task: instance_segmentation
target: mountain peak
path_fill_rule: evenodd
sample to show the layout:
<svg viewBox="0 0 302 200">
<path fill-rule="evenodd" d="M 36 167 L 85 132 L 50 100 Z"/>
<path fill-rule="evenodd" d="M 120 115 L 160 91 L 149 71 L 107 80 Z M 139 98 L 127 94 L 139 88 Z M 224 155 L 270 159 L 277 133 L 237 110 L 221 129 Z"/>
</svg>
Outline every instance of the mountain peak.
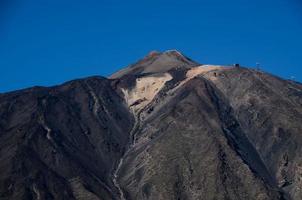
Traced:
<svg viewBox="0 0 302 200">
<path fill-rule="evenodd" d="M 181 58 L 187 59 L 189 59 L 180 52 L 177 50 L 173 49 L 171 50 L 167 50 L 163 52 L 158 51 L 154 50 L 149 52 L 145 57 L 145 58 L 149 58 L 163 56 L 168 56 L 178 58 L 183 57 Z"/>
<path fill-rule="evenodd" d="M 110 78 L 120 78 L 126 75 L 131 75 L 129 74 L 136 75 L 150 73 L 161 73 L 166 72 L 174 68 L 179 68 L 177 67 L 186 68 L 190 68 L 201 65 L 196 62 L 185 56 L 183 54 L 176 50 L 166 50 L 168 51 L 160 52 L 156 51 L 152 51 L 148 54 L 142 59 L 141 59 L 135 63 L 119 71 L 110 76 Z"/>
<path fill-rule="evenodd" d="M 163 53 L 165 54 L 169 54 L 183 56 L 183 54 L 182 53 L 175 49 L 170 49 L 172 50 L 167 50 Z"/>
<path fill-rule="evenodd" d="M 152 57 L 157 56 L 161 54 L 161 52 L 154 50 L 152 51 L 150 51 L 146 57 Z"/>
</svg>

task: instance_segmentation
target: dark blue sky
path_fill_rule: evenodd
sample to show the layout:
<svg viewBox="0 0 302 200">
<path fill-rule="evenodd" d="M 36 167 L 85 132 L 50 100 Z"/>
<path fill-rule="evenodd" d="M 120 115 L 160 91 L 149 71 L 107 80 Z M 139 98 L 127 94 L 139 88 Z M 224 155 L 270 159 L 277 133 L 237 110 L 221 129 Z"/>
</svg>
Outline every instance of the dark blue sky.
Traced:
<svg viewBox="0 0 302 200">
<path fill-rule="evenodd" d="M 37 85 L 47 86 L 61 83 L 68 80 L 93 75 L 101 75 L 105 76 L 137 60 L 152 50 L 158 50 L 177 49 L 189 57 L 201 63 L 210 64 L 229 64 L 237 62 L 243 65 L 254 67 L 256 62 L 261 63 L 262 69 L 285 78 L 295 76 L 297 80 L 302 81 L 302 4 L 300 0 L 175 0 L 84 0 L 0 0 L 0 92 L 9 91 Z"/>
</svg>

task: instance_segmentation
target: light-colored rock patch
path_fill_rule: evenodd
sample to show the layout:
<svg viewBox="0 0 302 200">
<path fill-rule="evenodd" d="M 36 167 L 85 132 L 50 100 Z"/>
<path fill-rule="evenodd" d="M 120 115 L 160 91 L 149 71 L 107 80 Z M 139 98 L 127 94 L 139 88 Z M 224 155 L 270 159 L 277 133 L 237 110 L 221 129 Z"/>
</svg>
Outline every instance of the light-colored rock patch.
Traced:
<svg viewBox="0 0 302 200">
<path fill-rule="evenodd" d="M 225 67 L 217 65 L 201 65 L 203 66 L 195 67 L 187 71 L 186 75 L 187 79 L 185 80 L 189 80 L 201 74 L 209 72 L 215 70 L 224 69 Z"/>
<path fill-rule="evenodd" d="M 218 65 L 201 65 L 203 66 L 195 67 L 187 71 L 186 75 L 186 79 L 185 79 L 179 83 L 177 87 L 173 88 L 170 92 L 169 90 L 170 95 L 172 93 L 186 83 L 195 77 L 202 74 L 205 74 L 211 71 L 217 70 L 226 69 L 226 67 Z M 206 78 L 212 79 L 216 79 L 218 77 L 214 76 L 211 76 Z"/>
<path fill-rule="evenodd" d="M 136 79 L 136 83 L 135 87 L 129 90 L 125 89 L 122 89 L 123 94 L 124 92 L 124 97 L 128 106 L 135 112 L 145 107 L 147 104 L 151 102 L 158 92 L 162 89 L 166 82 L 172 79 L 172 77 L 169 73 L 165 73 L 161 75 L 152 75 L 139 78 Z"/>
</svg>

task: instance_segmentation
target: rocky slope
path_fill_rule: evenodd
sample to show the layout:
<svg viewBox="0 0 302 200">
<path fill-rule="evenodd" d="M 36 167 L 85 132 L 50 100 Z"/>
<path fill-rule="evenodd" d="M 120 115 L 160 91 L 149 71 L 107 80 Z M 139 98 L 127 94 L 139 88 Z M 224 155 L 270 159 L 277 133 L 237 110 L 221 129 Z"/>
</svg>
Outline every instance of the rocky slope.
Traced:
<svg viewBox="0 0 302 200">
<path fill-rule="evenodd" d="M 297 200 L 302 199 L 302 135 L 302 84 L 285 80 L 263 72 L 241 67 L 202 65 L 195 62 L 173 49 L 164 53 L 152 52 L 144 58 L 107 78 L 95 77 L 72 81 L 62 85 L 48 88 L 38 87 L 4 94 L 0 94 L 0 199 L 95 199 L 99 200 L 114 199 L 120 200 L 149 199 L 209 200 L 228 199 L 290 199 Z"/>
</svg>

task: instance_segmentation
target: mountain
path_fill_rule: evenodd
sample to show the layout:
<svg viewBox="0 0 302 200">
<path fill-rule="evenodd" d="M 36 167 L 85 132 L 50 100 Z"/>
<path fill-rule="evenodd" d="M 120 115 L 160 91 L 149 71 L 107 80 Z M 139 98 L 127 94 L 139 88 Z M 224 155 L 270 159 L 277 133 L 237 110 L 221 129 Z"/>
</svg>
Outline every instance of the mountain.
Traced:
<svg viewBox="0 0 302 200">
<path fill-rule="evenodd" d="M 139 200 L 187 200 L 238 200 L 245 199 L 274 200 L 279 199 L 298 200 L 302 199 L 302 111 L 302 84 L 282 79 L 262 71 L 238 66 L 201 65 L 175 50 L 163 52 L 152 52 L 142 59 L 109 77 L 92 77 L 71 81 L 61 85 L 52 87 L 36 87 L 4 94 L 0 94 L 0 199 L 35 199 L 42 200 L 46 199 Z"/>
</svg>

